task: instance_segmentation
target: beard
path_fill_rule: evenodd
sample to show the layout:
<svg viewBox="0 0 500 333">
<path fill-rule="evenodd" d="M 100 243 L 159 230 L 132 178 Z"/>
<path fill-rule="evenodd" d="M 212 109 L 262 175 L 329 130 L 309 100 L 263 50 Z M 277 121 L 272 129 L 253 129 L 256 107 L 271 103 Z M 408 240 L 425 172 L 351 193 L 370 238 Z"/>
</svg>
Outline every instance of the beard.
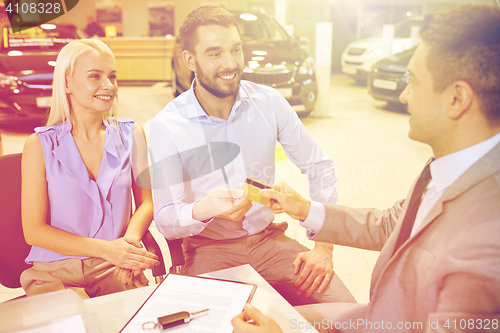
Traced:
<svg viewBox="0 0 500 333">
<path fill-rule="evenodd" d="M 211 78 L 203 72 L 197 62 L 195 62 L 196 66 L 196 77 L 197 83 L 199 82 L 202 87 L 210 93 L 215 96 L 222 99 L 231 96 L 235 96 L 239 89 L 241 78 L 242 69 L 237 67 L 235 69 L 217 73 Z M 235 82 L 225 84 L 228 89 L 224 89 L 222 85 L 216 83 L 217 78 L 218 76 L 235 74 Z"/>
</svg>

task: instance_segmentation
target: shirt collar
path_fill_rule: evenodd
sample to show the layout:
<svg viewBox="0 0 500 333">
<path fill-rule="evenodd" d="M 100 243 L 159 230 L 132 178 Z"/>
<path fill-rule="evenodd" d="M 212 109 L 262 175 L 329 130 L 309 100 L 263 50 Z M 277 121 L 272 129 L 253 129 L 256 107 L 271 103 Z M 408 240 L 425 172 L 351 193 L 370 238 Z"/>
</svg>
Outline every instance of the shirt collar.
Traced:
<svg viewBox="0 0 500 333">
<path fill-rule="evenodd" d="M 498 144 L 500 143 L 500 132 L 492 137 L 475 145 L 451 154 L 442 157 L 437 159 L 431 163 L 430 168 L 433 183 L 434 183 L 439 193 L 445 190 L 453 183 L 468 169 Z"/>
<path fill-rule="evenodd" d="M 187 109 L 187 118 L 191 119 L 196 118 L 204 117 L 210 120 L 210 118 L 203 109 L 199 103 L 197 99 L 195 94 L 196 84 L 196 77 L 192 83 L 190 89 L 188 90 L 187 103 L 188 108 Z M 242 101 L 249 98 L 248 94 L 242 87 L 241 81 L 239 89 L 229 117 L 228 121 L 232 119 L 235 115 L 236 111 L 239 107 L 241 105 Z"/>
</svg>

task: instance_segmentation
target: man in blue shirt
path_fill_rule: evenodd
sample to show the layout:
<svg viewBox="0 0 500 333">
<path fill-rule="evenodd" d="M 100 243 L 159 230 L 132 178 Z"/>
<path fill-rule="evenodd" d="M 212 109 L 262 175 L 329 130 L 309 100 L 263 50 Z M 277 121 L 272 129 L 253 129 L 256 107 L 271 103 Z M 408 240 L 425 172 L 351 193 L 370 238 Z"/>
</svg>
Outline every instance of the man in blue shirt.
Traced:
<svg viewBox="0 0 500 333">
<path fill-rule="evenodd" d="M 189 14 L 180 30 L 184 48 L 183 59 L 188 68 L 194 71 L 196 78 L 189 90 L 168 104 L 152 121 L 150 139 L 152 156 L 156 166 L 154 178 L 155 219 L 158 230 L 169 239 L 182 238 L 186 260 L 185 273 L 193 275 L 249 263 L 293 304 L 339 301 L 353 302 L 354 298 L 333 271 L 332 246 L 318 242 L 312 251 L 284 235 L 286 224 L 273 224 L 274 214 L 267 206 L 249 201 L 238 187 L 249 177 L 265 183 L 274 183 L 275 169 L 275 147 L 278 140 L 289 157 L 309 178 L 311 197 L 319 201 L 337 203 L 336 180 L 333 162 L 323 153 L 286 100 L 273 88 L 241 80 L 244 61 L 237 21 L 230 13 L 219 7 L 203 6 Z"/>
</svg>

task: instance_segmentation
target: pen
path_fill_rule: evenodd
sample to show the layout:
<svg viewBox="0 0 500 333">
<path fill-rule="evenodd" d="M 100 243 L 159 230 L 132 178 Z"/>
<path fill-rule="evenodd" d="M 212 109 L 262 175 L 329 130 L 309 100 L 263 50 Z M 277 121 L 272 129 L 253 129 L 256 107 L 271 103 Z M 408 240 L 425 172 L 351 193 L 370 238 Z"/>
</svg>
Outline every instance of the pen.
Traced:
<svg viewBox="0 0 500 333">
<path fill-rule="evenodd" d="M 230 200 L 234 209 L 235 206 L 234 201 L 234 197 L 233 199 L 229 186 L 229 184 L 228 179 L 226 174 L 225 171 L 224 167 L 222 167 L 222 171 L 224 179 L 228 192 Z"/>
<path fill-rule="evenodd" d="M 170 328 L 184 324 L 188 323 L 198 315 L 209 311 L 209 309 L 205 309 L 203 310 L 191 313 L 186 311 L 179 312 L 158 318 L 158 324 L 161 329 L 165 329 Z"/>
</svg>

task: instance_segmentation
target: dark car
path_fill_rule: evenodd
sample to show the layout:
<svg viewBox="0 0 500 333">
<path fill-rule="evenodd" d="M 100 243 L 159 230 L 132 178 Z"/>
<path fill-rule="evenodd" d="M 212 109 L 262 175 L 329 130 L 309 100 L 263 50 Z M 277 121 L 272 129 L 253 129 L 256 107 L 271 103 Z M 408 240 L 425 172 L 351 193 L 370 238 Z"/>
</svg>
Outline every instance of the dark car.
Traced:
<svg viewBox="0 0 500 333">
<path fill-rule="evenodd" d="M 368 92 L 374 99 L 386 101 L 390 103 L 396 103 L 400 104 L 399 97 L 402 92 L 406 87 L 409 82 L 409 77 L 407 73 L 407 67 L 412 56 L 415 52 L 416 46 L 397 54 L 381 60 L 372 66 L 372 70 L 368 77 Z"/>
<path fill-rule="evenodd" d="M 72 24 L 42 24 L 40 26 L 14 33 L 7 27 L 2 27 L 2 33 L 0 49 L 0 126 L 26 124 L 41 125 L 47 117 L 51 102 L 53 73 L 56 59 L 59 51 L 62 47 L 73 40 L 81 38 L 85 35 Z"/>
<path fill-rule="evenodd" d="M 243 73 L 243 79 L 273 87 L 279 91 L 288 101 L 299 115 L 307 115 L 313 110 L 317 98 L 317 86 L 313 60 L 305 51 L 301 49 L 298 42 L 294 37 L 290 37 L 284 29 L 272 18 L 260 12 L 254 12 L 232 11 L 240 26 L 241 38 L 243 42 L 243 50 L 245 62 Z M 182 59 L 182 47 L 179 37 L 173 50 L 172 67 L 172 87 L 176 96 L 190 88 L 194 75 L 186 66 Z"/>
</svg>

